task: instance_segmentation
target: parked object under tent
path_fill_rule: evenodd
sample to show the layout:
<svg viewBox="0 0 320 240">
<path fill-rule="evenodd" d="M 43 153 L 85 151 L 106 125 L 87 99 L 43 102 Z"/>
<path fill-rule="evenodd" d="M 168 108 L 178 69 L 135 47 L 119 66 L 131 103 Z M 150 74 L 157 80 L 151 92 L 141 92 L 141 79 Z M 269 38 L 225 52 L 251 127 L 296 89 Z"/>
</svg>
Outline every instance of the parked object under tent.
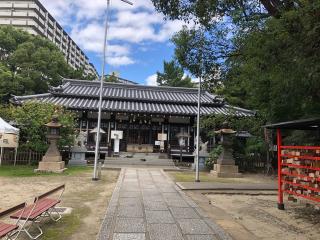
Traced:
<svg viewBox="0 0 320 240">
<path fill-rule="evenodd" d="M 5 148 L 14 148 L 15 150 L 15 154 L 14 165 L 16 164 L 17 150 L 19 142 L 19 129 L 16 128 L 12 126 L 1 118 L 0 119 L 0 152 L 0 166 L 1 166 Z"/>
</svg>

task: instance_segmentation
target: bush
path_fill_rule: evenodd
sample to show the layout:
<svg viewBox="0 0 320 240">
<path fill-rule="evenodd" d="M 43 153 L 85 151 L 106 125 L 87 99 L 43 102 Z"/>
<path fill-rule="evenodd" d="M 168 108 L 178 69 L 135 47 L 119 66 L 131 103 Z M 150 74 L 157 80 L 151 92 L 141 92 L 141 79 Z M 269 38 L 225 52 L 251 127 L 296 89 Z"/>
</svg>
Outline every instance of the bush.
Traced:
<svg viewBox="0 0 320 240">
<path fill-rule="evenodd" d="M 46 134 L 47 130 L 45 124 L 51 121 L 54 114 L 58 115 L 58 119 L 63 126 L 61 130 L 61 138 L 58 143 L 60 149 L 64 146 L 69 146 L 73 145 L 74 141 L 75 125 L 75 115 L 71 112 L 61 107 L 50 104 L 44 103 L 28 102 L 18 107 L 12 106 L 8 106 L 6 110 L 0 111 L 0 117 L 2 117 L 8 121 L 13 120 L 17 125 L 20 130 L 20 148 L 28 150 L 32 150 L 38 152 L 45 152 L 48 146 L 46 138 Z"/>
<path fill-rule="evenodd" d="M 214 164 L 218 162 L 217 161 L 222 152 L 222 147 L 223 146 L 219 145 L 213 149 L 209 154 L 209 158 L 206 160 L 205 164 L 208 169 L 213 169 Z"/>
</svg>

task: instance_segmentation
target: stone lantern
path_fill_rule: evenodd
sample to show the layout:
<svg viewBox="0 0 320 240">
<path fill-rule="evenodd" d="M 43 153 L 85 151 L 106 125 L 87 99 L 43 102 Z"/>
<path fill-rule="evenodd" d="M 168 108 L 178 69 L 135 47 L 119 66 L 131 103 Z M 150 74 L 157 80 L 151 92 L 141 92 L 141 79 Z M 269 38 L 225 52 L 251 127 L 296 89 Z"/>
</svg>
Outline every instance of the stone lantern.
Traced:
<svg viewBox="0 0 320 240">
<path fill-rule="evenodd" d="M 186 138 L 187 140 L 190 136 L 190 135 L 184 132 L 181 132 L 176 135 L 176 136 L 178 139 L 179 146 L 180 148 L 180 162 L 182 162 L 182 157 L 184 148 L 186 147 L 186 142 L 185 144 Z"/>
<path fill-rule="evenodd" d="M 220 137 L 220 143 L 222 147 L 222 152 L 217 161 L 217 164 L 214 164 L 214 168 L 211 172 L 213 175 L 218 177 L 225 178 L 238 178 L 242 176 L 242 175 L 243 174 L 239 173 L 238 166 L 235 165 L 235 161 L 233 157 L 232 151 L 232 147 L 233 141 L 236 131 L 230 128 L 229 127 L 227 122 L 223 122 L 223 128 L 215 132 L 216 135 L 217 133 Z"/>
<path fill-rule="evenodd" d="M 46 124 L 47 128 L 47 134 L 46 136 L 50 143 L 49 147 L 44 157 L 43 157 L 41 162 L 39 162 L 39 167 L 34 171 L 39 172 L 48 172 L 61 173 L 65 170 L 66 170 L 65 166 L 65 162 L 63 161 L 57 146 L 57 143 L 60 138 L 60 130 L 62 126 L 58 120 L 58 118 L 55 114 L 52 118 L 51 122 L 50 122 Z"/>
</svg>

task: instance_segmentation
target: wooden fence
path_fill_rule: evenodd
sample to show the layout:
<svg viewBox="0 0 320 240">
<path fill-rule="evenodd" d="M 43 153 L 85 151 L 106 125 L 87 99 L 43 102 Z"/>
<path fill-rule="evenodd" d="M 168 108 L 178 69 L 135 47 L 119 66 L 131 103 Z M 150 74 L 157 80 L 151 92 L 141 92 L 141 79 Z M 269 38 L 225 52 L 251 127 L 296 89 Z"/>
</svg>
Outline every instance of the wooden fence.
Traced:
<svg viewBox="0 0 320 240">
<path fill-rule="evenodd" d="M 243 156 L 239 157 L 239 156 L 235 158 L 236 165 L 238 165 L 241 172 L 261 172 L 265 171 L 267 163 L 266 156 L 263 156 L 258 153 L 254 153 L 256 154 L 252 154 L 252 156 Z"/>
<path fill-rule="evenodd" d="M 19 165 L 29 165 L 36 164 L 41 160 L 45 153 L 39 152 L 35 152 L 30 150 L 28 151 L 22 151 L 18 150 L 17 153 L 16 160 L 16 164 Z M 2 165 L 13 165 L 15 160 L 15 151 L 6 149 L 3 154 L 2 159 Z"/>
</svg>

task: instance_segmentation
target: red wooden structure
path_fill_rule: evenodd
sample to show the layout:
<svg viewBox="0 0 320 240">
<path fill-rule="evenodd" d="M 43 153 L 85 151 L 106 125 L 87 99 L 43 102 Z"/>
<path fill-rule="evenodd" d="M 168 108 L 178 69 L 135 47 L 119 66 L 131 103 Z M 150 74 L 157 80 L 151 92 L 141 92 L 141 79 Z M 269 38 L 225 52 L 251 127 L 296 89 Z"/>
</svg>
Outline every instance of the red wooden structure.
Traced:
<svg viewBox="0 0 320 240">
<path fill-rule="evenodd" d="M 264 126 L 268 129 L 276 129 L 277 133 L 277 143 L 278 165 L 278 209 L 284 210 L 284 203 L 283 199 L 284 193 L 288 194 L 290 198 L 298 197 L 310 200 L 315 202 L 320 203 L 320 146 L 285 146 L 282 142 L 282 130 L 301 130 L 318 131 L 319 137 L 320 139 L 320 118 L 316 118 L 312 119 L 302 120 L 288 122 L 278 123 Z"/>
</svg>

